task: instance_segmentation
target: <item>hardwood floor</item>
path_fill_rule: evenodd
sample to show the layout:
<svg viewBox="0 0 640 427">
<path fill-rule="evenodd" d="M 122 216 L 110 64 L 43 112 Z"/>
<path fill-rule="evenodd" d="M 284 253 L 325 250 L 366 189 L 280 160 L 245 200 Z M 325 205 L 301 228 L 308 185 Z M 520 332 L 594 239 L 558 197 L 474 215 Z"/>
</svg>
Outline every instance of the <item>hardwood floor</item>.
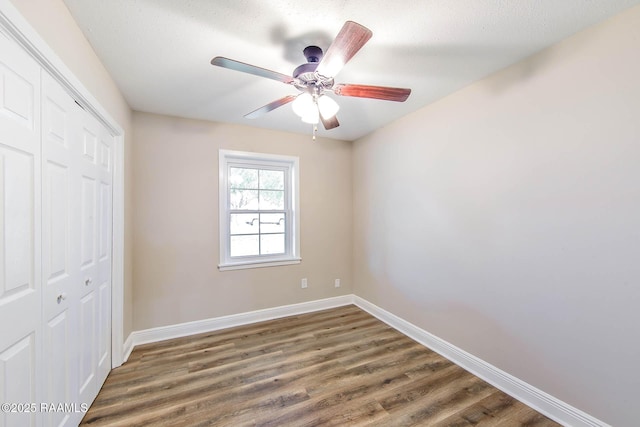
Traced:
<svg viewBox="0 0 640 427">
<path fill-rule="evenodd" d="M 94 403 L 85 416 L 82 426 L 303 426 L 330 425 L 410 426 L 414 425 L 441 426 L 557 426 L 557 424 L 395 330 L 353 305 L 136 347 L 125 364 L 111 372 Z"/>
</svg>

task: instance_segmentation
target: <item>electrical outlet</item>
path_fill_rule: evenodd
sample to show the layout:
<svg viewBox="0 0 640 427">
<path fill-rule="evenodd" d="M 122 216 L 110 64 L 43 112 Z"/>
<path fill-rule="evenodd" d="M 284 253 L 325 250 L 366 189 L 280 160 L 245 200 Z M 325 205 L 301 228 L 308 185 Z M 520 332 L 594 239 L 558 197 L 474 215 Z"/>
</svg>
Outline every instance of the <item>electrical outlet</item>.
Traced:
<svg viewBox="0 0 640 427">
<path fill-rule="evenodd" d="M 339 288 L 341 285 L 340 279 L 335 279 L 335 280 L 334 284 L 336 288 Z"/>
<path fill-rule="evenodd" d="M 306 288 L 308 287 L 308 283 L 307 278 L 303 278 L 301 281 L 301 288 Z"/>
</svg>

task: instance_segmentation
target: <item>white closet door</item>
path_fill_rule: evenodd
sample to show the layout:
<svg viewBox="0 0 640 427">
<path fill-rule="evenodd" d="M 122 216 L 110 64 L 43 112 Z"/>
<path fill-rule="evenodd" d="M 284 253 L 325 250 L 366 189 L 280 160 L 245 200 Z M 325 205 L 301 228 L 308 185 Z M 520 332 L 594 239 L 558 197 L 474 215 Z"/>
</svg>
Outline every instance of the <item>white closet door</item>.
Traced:
<svg viewBox="0 0 640 427">
<path fill-rule="evenodd" d="M 79 149 L 79 126 L 76 121 L 74 111 L 80 108 L 74 101 L 50 75 L 42 72 L 42 172 L 43 176 L 42 195 L 43 274 L 44 354 L 45 374 L 44 403 L 78 403 L 78 356 L 77 328 L 81 281 L 79 270 L 79 231 L 78 224 L 80 219 L 78 155 Z M 80 414 L 53 411 L 43 414 L 45 426 L 64 426 L 77 425 L 81 418 Z"/>
<path fill-rule="evenodd" d="M 40 68 L 32 59 L 0 32 L 0 130 L 0 326 L 0 403 L 36 403 L 41 400 L 40 385 L 41 330 L 42 332 L 40 245 L 41 239 L 40 212 Z M 0 412 L 0 425 L 8 427 L 37 425 L 36 413 L 12 413 Z"/>
<path fill-rule="evenodd" d="M 112 186 L 114 140 L 105 127 L 75 103 L 72 97 L 24 51 L 0 31 L 0 326 L 0 403 L 15 403 L 15 412 L 0 411 L 0 427 L 21 426 L 72 426 L 78 424 L 83 415 L 80 411 L 56 412 L 39 412 L 40 404 L 75 404 L 74 409 L 93 401 L 111 369 Z M 35 404 L 34 411 L 24 411 L 23 404 Z"/>
</svg>

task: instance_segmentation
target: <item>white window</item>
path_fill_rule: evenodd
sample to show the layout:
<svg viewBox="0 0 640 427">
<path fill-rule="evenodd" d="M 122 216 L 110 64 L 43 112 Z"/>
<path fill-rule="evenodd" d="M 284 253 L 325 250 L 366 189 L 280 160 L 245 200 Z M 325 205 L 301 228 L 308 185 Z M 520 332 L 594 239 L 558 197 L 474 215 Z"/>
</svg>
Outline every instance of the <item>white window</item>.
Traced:
<svg viewBox="0 0 640 427">
<path fill-rule="evenodd" d="M 219 151 L 219 182 L 220 232 L 220 270 L 261 267 L 299 263 L 299 177 L 297 157 L 224 150 Z"/>
</svg>

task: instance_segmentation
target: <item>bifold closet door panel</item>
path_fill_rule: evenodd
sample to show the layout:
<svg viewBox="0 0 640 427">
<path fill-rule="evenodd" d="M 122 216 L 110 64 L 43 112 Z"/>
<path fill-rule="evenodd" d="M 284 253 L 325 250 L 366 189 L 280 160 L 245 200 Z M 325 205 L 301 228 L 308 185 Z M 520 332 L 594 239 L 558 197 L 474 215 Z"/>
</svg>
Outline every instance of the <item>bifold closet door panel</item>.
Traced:
<svg viewBox="0 0 640 427">
<path fill-rule="evenodd" d="M 111 168 L 111 146 L 108 142 L 108 134 L 102 125 L 93 117 L 83 111 L 79 113 L 80 133 L 80 153 L 78 166 L 80 186 L 79 203 L 80 262 L 79 267 L 82 284 L 79 305 L 79 332 L 80 402 L 91 402 L 96 395 L 110 369 L 111 305 L 111 280 L 103 280 L 111 275 L 111 178 L 104 173 L 105 167 Z M 105 374 L 103 366 L 108 366 Z"/>
<path fill-rule="evenodd" d="M 4 403 L 36 403 L 42 399 L 41 389 L 42 353 L 41 349 L 42 317 L 41 259 L 40 150 L 40 66 L 11 40 L 0 31 L 0 324 L 4 326 L 0 330 L 0 400 Z M 0 412 L 0 424 L 4 426 L 28 426 L 37 424 L 36 413 Z"/>
<path fill-rule="evenodd" d="M 42 193 L 42 239 L 44 340 L 44 352 L 45 402 L 56 403 L 78 403 L 78 337 L 78 308 L 82 283 L 79 268 L 79 238 L 78 225 L 80 218 L 80 175 L 78 169 L 78 161 L 80 149 L 79 126 L 76 116 L 80 108 L 69 95 L 48 73 L 42 72 L 42 171 L 43 176 Z M 44 414 L 46 426 L 69 426 L 78 424 L 82 416 L 71 412 L 52 412 Z"/>
</svg>

